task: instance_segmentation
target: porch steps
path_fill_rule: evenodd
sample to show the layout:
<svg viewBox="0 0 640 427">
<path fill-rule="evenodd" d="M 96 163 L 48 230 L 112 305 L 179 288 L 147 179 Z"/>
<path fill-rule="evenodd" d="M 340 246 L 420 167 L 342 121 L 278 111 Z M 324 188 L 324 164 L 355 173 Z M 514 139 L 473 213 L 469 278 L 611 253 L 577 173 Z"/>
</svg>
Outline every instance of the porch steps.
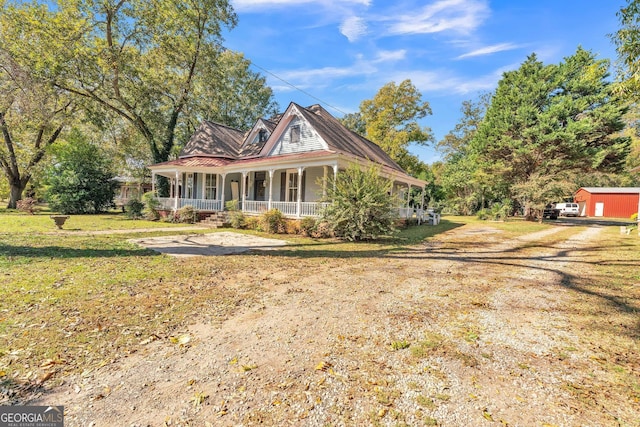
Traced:
<svg viewBox="0 0 640 427">
<path fill-rule="evenodd" d="M 205 218 L 199 222 L 199 224 L 213 228 L 218 228 L 223 226 L 228 223 L 228 218 L 226 212 L 216 212 L 209 215 Z"/>
</svg>

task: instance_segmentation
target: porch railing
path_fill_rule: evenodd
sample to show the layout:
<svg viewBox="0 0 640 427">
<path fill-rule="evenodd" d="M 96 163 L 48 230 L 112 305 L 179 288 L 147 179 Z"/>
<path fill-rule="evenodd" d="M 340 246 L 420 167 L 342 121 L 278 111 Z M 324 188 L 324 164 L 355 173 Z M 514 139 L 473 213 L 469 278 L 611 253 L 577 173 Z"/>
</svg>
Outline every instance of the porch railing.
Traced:
<svg viewBox="0 0 640 427">
<path fill-rule="evenodd" d="M 245 200 L 244 205 L 244 212 L 253 213 L 262 213 L 267 211 L 268 209 L 268 202 L 266 201 L 257 201 Z"/>
<path fill-rule="evenodd" d="M 179 209 L 185 206 L 193 206 L 196 210 L 203 211 L 221 211 L 221 200 L 197 199 L 191 199 L 179 198 L 177 208 Z M 176 198 L 156 198 L 159 202 L 162 209 L 171 210 L 175 208 L 176 204 Z"/>
<path fill-rule="evenodd" d="M 408 207 L 397 207 L 398 216 L 405 219 L 416 218 L 421 222 L 427 222 L 435 224 L 439 222 L 439 214 L 434 214 L 433 210 L 428 210 L 416 209 Z M 222 210 L 221 200 L 189 199 L 180 198 L 177 205 L 178 209 L 184 206 L 190 205 L 199 211 L 207 211 L 214 212 Z M 300 217 L 316 217 L 320 216 L 321 210 L 326 207 L 329 203 L 311 202 L 301 202 Z M 289 202 L 271 201 L 271 208 L 280 210 L 287 217 L 295 218 L 297 215 L 298 202 Z M 257 201 L 245 200 L 243 212 L 254 214 L 260 214 L 267 211 L 269 203 L 266 201 Z M 177 204 L 175 198 L 157 198 L 162 209 L 173 210 Z"/>
<path fill-rule="evenodd" d="M 285 216 L 296 216 L 297 210 L 297 203 L 295 202 L 280 202 L 272 201 L 271 205 L 272 209 L 277 209 L 282 212 Z"/>
</svg>

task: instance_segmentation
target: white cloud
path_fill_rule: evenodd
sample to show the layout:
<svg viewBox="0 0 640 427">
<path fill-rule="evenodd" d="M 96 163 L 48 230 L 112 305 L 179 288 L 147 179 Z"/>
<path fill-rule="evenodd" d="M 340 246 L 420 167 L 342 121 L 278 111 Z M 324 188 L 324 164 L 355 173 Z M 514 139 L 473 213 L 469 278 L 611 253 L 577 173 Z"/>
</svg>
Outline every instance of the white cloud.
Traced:
<svg viewBox="0 0 640 427">
<path fill-rule="evenodd" d="M 521 47 L 512 43 L 502 43 L 500 44 L 492 45 L 483 47 L 464 54 L 457 57 L 456 59 L 462 59 L 471 57 L 487 55 L 503 51 L 512 50 Z"/>
<path fill-rule="evenodd" d="M 393 22 L 388 29 L 388 32 L 395 35 L 406 34 L 419 34 L 443 32 L 448 30 L 463 33 L 467 33 L 478 27 L 489 14 L 489 8 L 485 0 L 438 0 L 411 14 L 406 14 L 393 18 Z"/>
<path fill-rule="evenodd" d="M 367 25 L 365 21 L 359 17 L 353 16 L 345 19 L 340 26 L 340 31 L 350 42 L 354 42 L 367 33 Z"/>
<path fill-rule="evenodd" d="M 376 57 L 371 63 L 377 63 L 393 61 L 397 61 L 405 59 L 407 51 L 403 49 L 402 50 L 390 51 L 379 51 Z"/>
<path fill-rule="evenodd" d="M 489 74 L 472 78 L 458 76 L 454 74 L 449 70 L 427 71 L 418 70 L 416 71 L 409 71 L 397 72 L 392 76 L 391 80 L 396 81 L 402 81 L 408 78 L 427 98 L 429 93 L 441 93 L 450 94 L 452 93 L 464 95 L 481 91 L 493 90 L 496 86 L 498 81 L 501 77 L 502 71 L 495 71 Z"/>
</svg>

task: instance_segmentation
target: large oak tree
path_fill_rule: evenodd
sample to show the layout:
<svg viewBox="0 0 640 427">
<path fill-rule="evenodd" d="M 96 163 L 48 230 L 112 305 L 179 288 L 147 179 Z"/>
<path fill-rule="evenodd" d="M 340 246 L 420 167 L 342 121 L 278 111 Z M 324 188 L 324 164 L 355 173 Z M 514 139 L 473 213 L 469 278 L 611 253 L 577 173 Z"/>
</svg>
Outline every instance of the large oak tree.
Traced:
<svg viewBox="0 0 640 427">
<path fill-rule="evenodd" d="M 56 89 L 70 95 L 82 106 L 83 118 L 92 120 L 96 124 L 114 123 L 113 116 L 117 116 L 136 131 L 146 143 L 154 162 L 167 161 L 175 151 L 177 141 L 184 140 L 201 119 L 211 119 L 233 126 L 244 125 L 275 111 L 272 91 L 267 87 L 265 78 L 249 69 L 250 63 L 239 54 L 228 52 L 222 45 L 222 32 L 235 26 L 237 18 L 228 0 L 159 0 L 151 2 L 144 0 L 59 0 L 55 2 L 36 2 L 29 6 L 21 2 L 2 2 L 3 14 L 9 9 L 31 13 L 22 25 L 29 31 L 41 27 L 49 35 L 46 43 L 27 37 L 6 40 L 7 50 L 19 62 L 27 57 L 31 62 L 28 67 Z M 44 10 L 54 18 L 42 26 L 34 13 L 35 9 Z M 74 31 L 66 33 L 59 30 L 71 22 Z M 7 24 L 10 28 L 14 23 L 7 19 Z"/>
<path fill-rule="evenodd" d="M 64 54 L 56 55 L 51 54 L 66 37 L 73 37 L 79 33 L 77 24 L 62 14 L 54 14 L 44 5 L 24 5 L 17 7 L 1 2 L 0 11 L 0 166 L 9 186 L 9 208 L 15 208 L 18 200 L 22 198 L 25 189 L 41 166 L 49 147 L 60 138 L 65 127 L 69 123 L 76 108 L 74 100 L 53 84 L 53 80 L 59 76 L 70 58 Z"/>
</svg>

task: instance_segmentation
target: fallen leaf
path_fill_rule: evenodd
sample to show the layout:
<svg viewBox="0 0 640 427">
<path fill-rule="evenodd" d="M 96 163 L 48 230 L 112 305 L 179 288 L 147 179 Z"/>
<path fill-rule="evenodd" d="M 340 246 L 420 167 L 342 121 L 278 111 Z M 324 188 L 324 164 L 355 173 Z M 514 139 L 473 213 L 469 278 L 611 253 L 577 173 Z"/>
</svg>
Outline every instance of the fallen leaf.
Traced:
<svg viewBox="0 0 640 427">
<path fill-rule="evenodd" d="M 315 370 L 319 370 L 325 372 L 332 366 L 331 363 L 323 361 L 322 361 L 316 365 Z"/>
<path fill-rule="evenodd" d="M 38 383 L 41 384 L 42 384 L 48 380 L 54 375 L 55 371 L 49 371 L 44 374 L 38 379 Z"/>
<path fill-rule="evenodd" d="M 191 336 L 188 334 L 184 334 L 177 337 L 170 337 L 170 341 L 175 344 L 177 344 L 181 346 L 183 346 L 187 344 L 191 341 Z"/>
</svg>

